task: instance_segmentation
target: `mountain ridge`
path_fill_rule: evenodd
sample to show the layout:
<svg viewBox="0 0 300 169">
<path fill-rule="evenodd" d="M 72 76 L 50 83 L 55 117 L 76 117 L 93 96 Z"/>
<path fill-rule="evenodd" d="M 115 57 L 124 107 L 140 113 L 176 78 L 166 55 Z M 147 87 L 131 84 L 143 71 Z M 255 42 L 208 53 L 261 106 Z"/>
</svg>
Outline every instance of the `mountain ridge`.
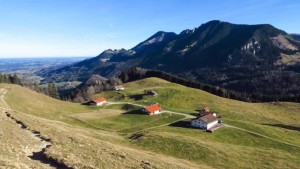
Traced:
<svg viewBox="0 0 300 169">
<path fill-rule="evenodd" d="M 140 67 L 149 69 L 160 70 L 180 76 L 185 78 L 223 87 L 232 90 L 249 93 L 275 95 L 298 94 L 300 89 L 295 88 L 295 84 L 300 83 L 300 49 L 300 42 L 295 39 L 284 31 L 276 28 L 269 24 L 249 25 L 232 24 L 232 23 L 214 20 L 203 24 L 196 28 L 184 30 L 178 34 L 171 32 L 167 32 L 159 31 L 147 39 L 128 50 L 123 49 L 117 50 L 106 50 L 96 57 L 63 68 L 48 72 L 41 71 L 37 74 L 47 77 L 45 81 L 76 80 L 84 81 L 94 74 L 109 77 L 115 76 L 124 70 L 134 67 Z M 281 85 L 278 82 L 274 84 L 274 81 L 283 81 Z M 268 85 L 274 85 L 269 89 Z M 286 90 L 282 91 L 283 86 Z"/>
</svg>

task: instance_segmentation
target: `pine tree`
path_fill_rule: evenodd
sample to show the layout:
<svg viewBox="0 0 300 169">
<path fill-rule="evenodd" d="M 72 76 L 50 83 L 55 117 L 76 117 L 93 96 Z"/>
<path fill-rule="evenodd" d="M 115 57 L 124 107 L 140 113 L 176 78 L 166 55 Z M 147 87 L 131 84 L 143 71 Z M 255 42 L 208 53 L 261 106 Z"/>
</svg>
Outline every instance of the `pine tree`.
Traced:
<svg viewBox="0 0 300 169">
<path fill-rule="evenodd" d="M 58 99 L 59 99 L 59 95 L 57 87 L 55 84 L 56 83 L 52 83 L 51 87 L 52 91 L 52 96 L 51 97 Z"/>
<path fill-rule="evenodd" d="M 50 97 L 54 98 L 59 99 L 58 89 L 57 88 L 55 84 L 56 83 L 48 83 L 47 90 L 49 92 L 47 92 Z"/>
</svg>

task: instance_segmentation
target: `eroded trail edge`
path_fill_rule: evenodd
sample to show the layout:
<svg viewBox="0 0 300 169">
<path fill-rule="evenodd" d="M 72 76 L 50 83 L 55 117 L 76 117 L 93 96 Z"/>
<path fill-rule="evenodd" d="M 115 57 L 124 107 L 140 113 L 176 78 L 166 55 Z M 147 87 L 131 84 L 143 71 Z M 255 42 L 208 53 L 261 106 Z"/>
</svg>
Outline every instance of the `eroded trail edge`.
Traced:
<svg viewBox="0 0 300 169">
<path fill-rule="evenodd" d="M 40 161 L 39 162 L 41 163 L 49 167 L 49 168 L 66 169 L 73 169 L 62 162 L 58 161 L 55 159 L 46 155 L 46 150 L 52 146 L 52 144 L 51 139 L 43 137 L 39 131 L 33 130 L 29 128 L 26 124 L 19 120 L 14 117 L 13 116 L 11 112 L 12 112 L 12 110 L 6 102 L 4 98 L 4 94 L 5 95 L 7 91 L 4 89 L 0 89 L 0 100 L 3 104 L 6 107 L 1 107 L 1 109 L 5 110 L 6 117 L 7 117 L 14 121 L 20 128 L 21 129 L 29 132 L 34 137 L 35 137 L 40 140 L 41 143 L 39 147 L 39 150 L 32 152 L 26 156 L 32 160 Z"/>
</svg>

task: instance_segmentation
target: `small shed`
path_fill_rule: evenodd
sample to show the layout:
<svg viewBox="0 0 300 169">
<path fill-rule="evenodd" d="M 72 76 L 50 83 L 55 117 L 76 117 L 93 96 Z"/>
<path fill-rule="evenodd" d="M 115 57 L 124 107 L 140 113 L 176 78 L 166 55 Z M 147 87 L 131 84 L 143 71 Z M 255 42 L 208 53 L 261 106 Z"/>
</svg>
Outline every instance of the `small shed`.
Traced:
<svg viewBox="0 0 300 169">
<path fill-rule="evenodd" d="M 145 106 L 142 110 L 144 112 L 148 114 L 149 115 L 151 115 L 160 114 L 162 109 L 161 108 L 158 104 L 153 104 L 149 106 Z"/>
<path fill-rule="evenodd" d="M 107 104 L 107 102 L 105 98 L 103 97 L 100 98 L 91 100 L 90 103 L 92 105 L 99 106 Z"/>
<path fill-rule="evenodd" d="M 200 117 L 207 116 L 205 115 L 211 114 L 216 117 L 216 113 L 210 111 L 208 107 L 204 107 L 201 111 L 199 111 L 197 115 L 198 119 Z"/>
<path fill-rule="evenodd" d="M 119 85 L 118 86 L 114 86 L 113 89 L 113 90 L 118 91 L 126 89 L 122 86 L 120 85 Z"/>
<path fill-rule="evenodd" d="M 152 90 L 150 90 L 146 91 L 146 93 L 147 95 L 156 96 L 158 95 L 156 91 Z"/>
</svg>

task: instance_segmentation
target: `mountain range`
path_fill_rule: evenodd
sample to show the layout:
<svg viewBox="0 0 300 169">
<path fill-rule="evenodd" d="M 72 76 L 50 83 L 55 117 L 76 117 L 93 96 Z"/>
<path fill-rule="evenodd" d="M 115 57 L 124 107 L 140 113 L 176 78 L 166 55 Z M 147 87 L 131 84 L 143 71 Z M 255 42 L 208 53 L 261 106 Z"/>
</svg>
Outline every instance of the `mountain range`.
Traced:
<svg viewBox="0 0 300 169">
<path fill-rule="evenodd" d="M 268 24 L 252 25 L 247 25 L 235 24 L 214 20 L 201 25 L 194 29 L 187 29 L 178 34 L 171 32 L 167 32 L 159 31 L 149 38 L 130 49 L 106 50 L 97 56 L 71 65 L 54 70 L 41 70 L 37 74 L 45 78 L 44 82 L 57 81 L 75 81 L 73 80 L 85 81 L 94 74 L 106 77 L 112 77 L 117 75 L 126 69 L 137 67 L 164 71 L 188 79 L 212 85 L 219 86 L 232 90 L 242 92 L 260 95 L 268 95 L 276 97 L 291 96 L 299 95 L 300 89 L 298 86 L 300 83 L 300 46 L 299 35 L 295 34 L 289 34 Z"/>
</svg>

